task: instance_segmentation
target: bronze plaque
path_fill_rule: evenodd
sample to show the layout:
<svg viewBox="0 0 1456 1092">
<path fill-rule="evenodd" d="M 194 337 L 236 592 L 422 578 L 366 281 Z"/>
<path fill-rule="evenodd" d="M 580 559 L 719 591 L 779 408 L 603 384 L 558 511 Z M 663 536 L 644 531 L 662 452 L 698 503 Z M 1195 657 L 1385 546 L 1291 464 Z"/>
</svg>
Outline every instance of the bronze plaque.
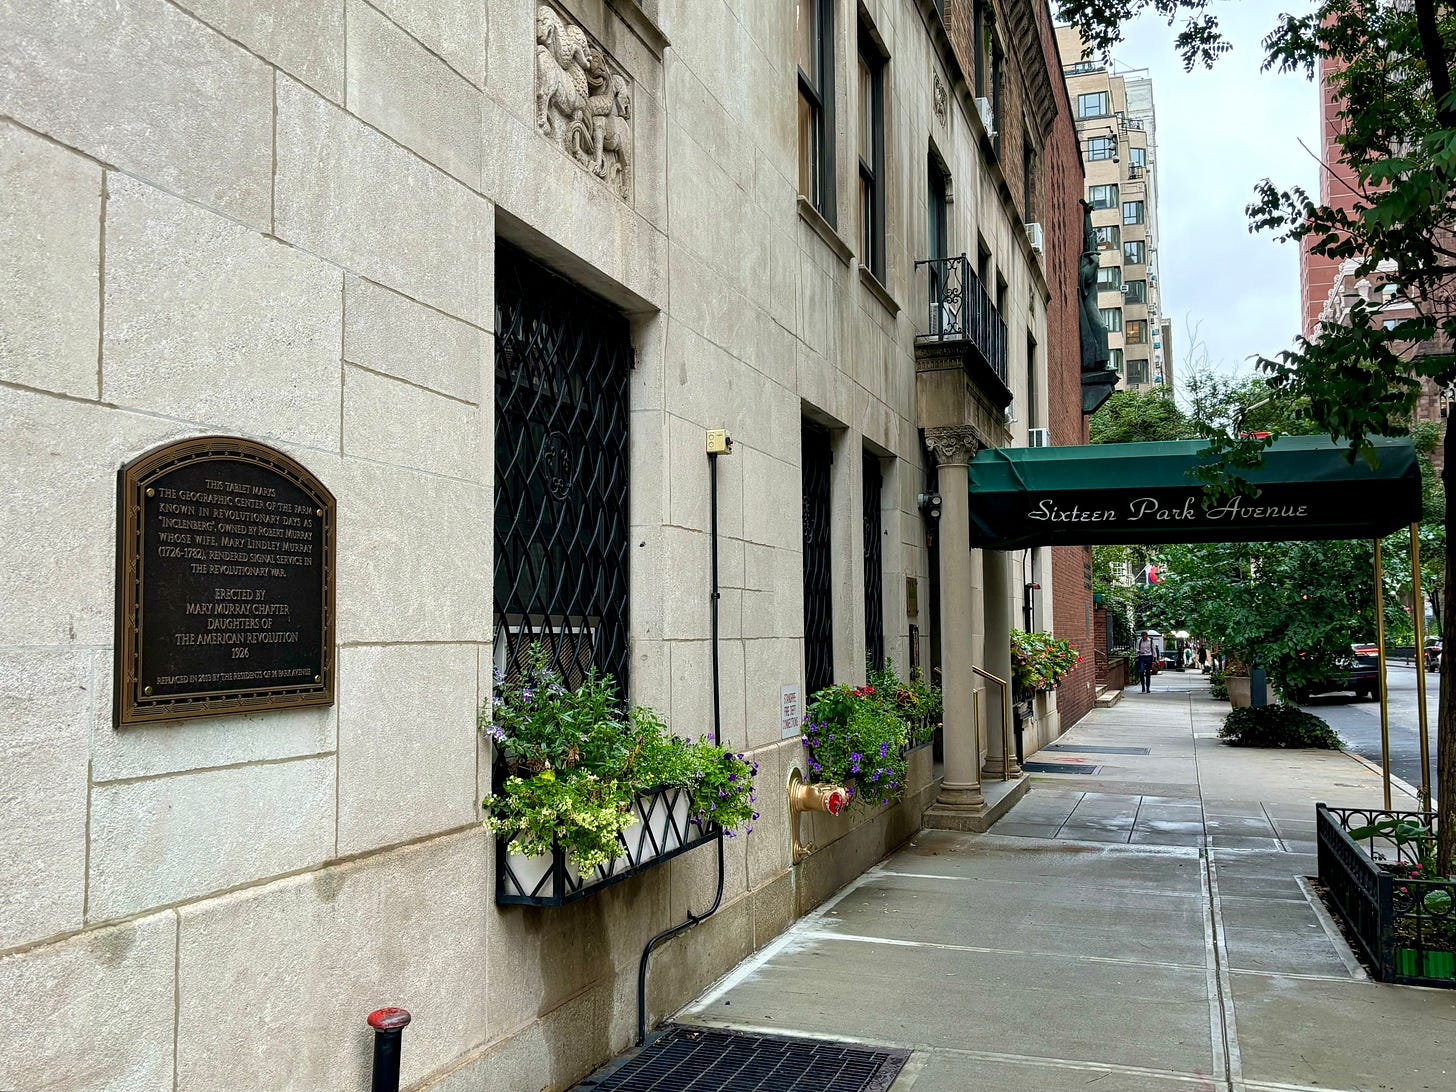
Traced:
<svg viewBox="0 0 1456 1092">
<path fill-rule="evenodd" d="M 330 704 L 334 701 L 334 638 L 335 500 L 321 482 L 293 459 L 265 445 L 230 437 L 203 437 L 165 445 L 124 466 L 119 472 L 118 561 L 115 721 L 118 726 L 192 717 Z"/>
</svg>

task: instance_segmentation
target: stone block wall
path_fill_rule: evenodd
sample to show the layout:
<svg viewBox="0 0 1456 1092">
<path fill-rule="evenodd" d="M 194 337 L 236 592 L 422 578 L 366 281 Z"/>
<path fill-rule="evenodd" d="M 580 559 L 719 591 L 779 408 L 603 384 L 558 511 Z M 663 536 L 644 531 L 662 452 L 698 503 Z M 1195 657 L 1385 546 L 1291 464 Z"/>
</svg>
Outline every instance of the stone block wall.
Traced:
<svg viewBox="0 0 1456 1092">
<path fill-rule="evenodd" d="M 631 316 L 631 693 L 687 735 L 710 729 L 706 427 L 727 427 L 738 443 L 721 465 L 723 738 L 761 761 L 761 818 L 752 836 L 727 842 L 724 909 L 655 958 L 649 1014 L 660 1019 L 914 829 L 933 791 L 924 770 L 907 803 L 821 830 L 809 869 L 792 867 L 782 785 L 802 751 L 780 728 L 780 686 L 803 679 L 799 421 L 807 413 L 835 429 L 836 475 L 836 667 L 849 682 L 863 677 L 860 451 L 882 458 L 886 643 L 897 663 L 908 663 L 907 575 L 929 587 L 917 494 L 924 479 L 914 400 L 914 338 L 924 317 L 925 157 L 933 143 L 958 180 L 953 236 L 985 241 L 1013 302 L 1012 381 L 1026 397 L 1025 330 L 1046 341 L 1045 295 L 1017 221 L 993 198 L 962 96 L 937 114 L 933 86 L 958 86 L 918 2 L 869 0 L 859 7 L 891 51 L 887 108 L 888 260 L 884 286 L 869 285 L 855 258 L 854 126 L 837 127 L 840 226 L 828 234 L 797 206 L 793 6 L 721 0 L 561 0 L 310 0 L 16 0 L 0 8 L 0 422 L 0 463 L 7 481 L 0 558 L 0 987 L 23 1036 L 0 1064 L 0 1087 L 338 1090 L 366 1083 L 369 1010 L 394 1003 L 414 1012 L 404 1053 L 407 1088 L 515 1090 L 569 1085 L 634 1037 L 636 961 L 647 938 L 712 900 L 716 861 L 703 848 L 562 911 L 495 908 L 492 845 L 478 824 L 490 766 L 475 725 L 492 673 L 494 242 L 503 237 Z M 338 497 L 337 703 L 330 707 L 114 729 L 112 717 L 117 467 L 161 443 L 216 432 L 274 444 L 314 472 Z M 601 176 L 538 128 L 538 28 L 551 13 L 590 36 L 630 91 L 630 168 Z M 840 3 L 836 51 L 840 116 L 851 117 L 856 8 Z"/>
</svg>

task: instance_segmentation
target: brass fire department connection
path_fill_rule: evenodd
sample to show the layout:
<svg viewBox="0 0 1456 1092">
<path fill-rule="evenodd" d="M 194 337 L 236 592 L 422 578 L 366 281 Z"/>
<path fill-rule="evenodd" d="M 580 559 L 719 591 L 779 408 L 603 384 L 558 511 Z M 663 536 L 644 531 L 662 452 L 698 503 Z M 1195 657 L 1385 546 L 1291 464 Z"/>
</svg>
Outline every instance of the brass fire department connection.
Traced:
<svg viewBox="0 0 1456 1092">
<path fill-rule="evenodd" d="M 793 861 L 796 865 L 816 848 L 812 843 L 802 843 L 800 837 L 800 820 L 805 811 L 816 811 L 838 816 L 849 803 L 849 795 L 844 786 L 806 783 L 798 769 L 792 768 L 788 778 L 787 793 L 790 812 L 793 852 Z"/>
</svg>

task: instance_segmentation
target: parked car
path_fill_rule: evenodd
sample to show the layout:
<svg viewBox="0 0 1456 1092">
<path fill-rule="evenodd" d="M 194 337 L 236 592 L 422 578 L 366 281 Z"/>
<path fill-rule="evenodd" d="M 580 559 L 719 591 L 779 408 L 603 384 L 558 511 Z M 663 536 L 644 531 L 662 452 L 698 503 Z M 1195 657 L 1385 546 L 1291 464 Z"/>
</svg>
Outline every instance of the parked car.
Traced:
<svg viewBox="0 0 1456 1092">
<path fill-rule="evenodd" d="M 1433 637 L 1426 640 L 1424 654 L 1426 671 L 1439 671 L 1443 648 L 1443 639 L 1438 637 Z"/>
<path fill-rule="evenodd" d="M 1348 654 L 1337 656 L 1332 669 L 1325 677 L 1311 684 L 1307 684 L 1298 688 L 1298 696 L 1302 698 L 1314 695 L 1342 692 L 1353 692 L 1359 699 L 1374 700 L 1378 697 L 1380 684 L 1378 651 L 1374 645 L 1354 645 Z"/>
</svg>

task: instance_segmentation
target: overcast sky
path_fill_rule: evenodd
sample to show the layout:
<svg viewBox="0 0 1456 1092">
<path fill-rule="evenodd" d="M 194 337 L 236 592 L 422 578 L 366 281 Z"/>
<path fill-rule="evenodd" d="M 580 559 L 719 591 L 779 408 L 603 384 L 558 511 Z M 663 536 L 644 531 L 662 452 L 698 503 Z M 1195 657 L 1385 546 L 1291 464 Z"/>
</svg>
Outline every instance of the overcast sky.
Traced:
<svg viewBox="0 0 1456 1092">
<path fill-rule="evenodd" d="M 1157 123 L 1162 311 L 1172 321 L 1175 381 L 1187 374 L 1190 349 L 1189 326 L 1195 325 L 1212 364 L 1227 372 L 1250 373 L 1249 355 L 1270 355 L 1286 347 L 1301 325 L 1297 246 L 1250 233 L 1244 210 L 1258 181 L 1268 176 L 1283 187 L 1298 184 L 1313 194 L 1318 180 L 1317 164 L 1299 142 L 1319 150 L 1318 100 L 1314 84 L 1301 77 L 1260 72 L 1262 41 L 1281 10 L 1307 11 L 1307 4 L 1215 0 L 1213 7 L 1234 49 L 1208 69 L 1185 73 L 1172 44 L 1176 32 L 1156 17 L 1142 17 L 1113 56 L 1119 67 L 1145 67 L 1152 76 Z"/>
</svg>

